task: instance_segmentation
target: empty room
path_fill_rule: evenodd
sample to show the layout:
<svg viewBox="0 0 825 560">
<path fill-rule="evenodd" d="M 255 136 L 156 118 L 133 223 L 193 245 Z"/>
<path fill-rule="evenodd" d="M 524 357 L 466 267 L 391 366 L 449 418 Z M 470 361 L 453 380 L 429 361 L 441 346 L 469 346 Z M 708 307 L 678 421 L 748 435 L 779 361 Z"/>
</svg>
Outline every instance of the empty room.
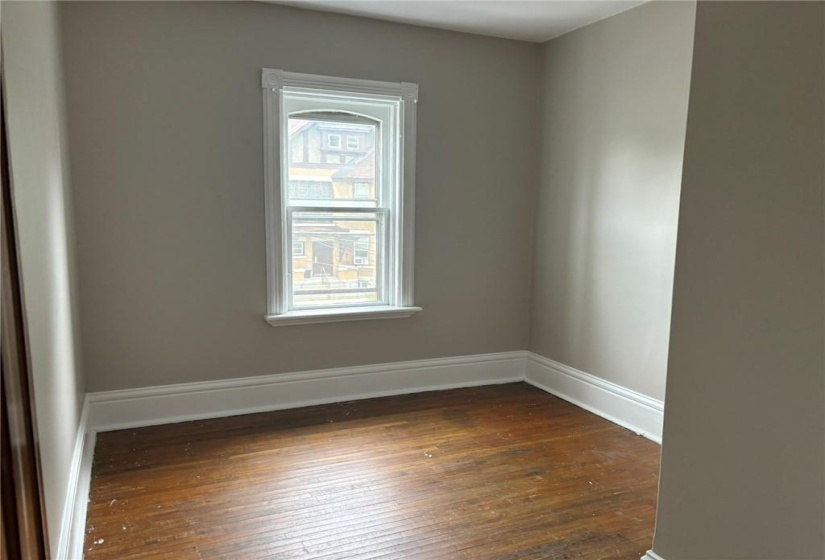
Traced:
<svg viewBox="0 0 825 560">
<path fill-rule="evenodd" d="M 2 559 L 419 559 L 824 560 L 825 556 L 825 3 L 813 1 L 550 0 L 45 1 L 4 0 L 0 6 L 2 226 Z"/>
</svg>

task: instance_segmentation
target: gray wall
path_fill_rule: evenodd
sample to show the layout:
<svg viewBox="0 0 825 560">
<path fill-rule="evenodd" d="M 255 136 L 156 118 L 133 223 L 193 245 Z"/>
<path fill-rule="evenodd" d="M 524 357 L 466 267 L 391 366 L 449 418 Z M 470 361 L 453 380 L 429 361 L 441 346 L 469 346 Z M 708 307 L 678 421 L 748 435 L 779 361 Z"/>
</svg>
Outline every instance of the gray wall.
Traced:
<svg viewBox="0 0 825 560">
<path fill-rule="evenodd" d="M 523 349 L 528 345 L 529 218 L 534 188 L 538 54 L 537 45 L 256 3 L 72 2 L 62 7 L 83 323 L 89 391 L 240 377 L 322 368 Z M 263 322 L 266 302 L 260 67 L 282 68 L 289 71 L 419 83 L 416 233 L 416 303 L 425 309 L 413 318 L 274 328 Z"/>
<path fill-rule="evenodd" d="M 540 120 L 542 131 L 539 191 L 536 209 L 533 266 L 531 351 L 661 400 L 664 396 L 676 233 L 688 97 L 695 4 L 691 2 L 660 2 L 645 5 L 550 41 L 542 47 L 543 71 Z"/>
<path fill-rule="evenodd" d="M 75 292 L 72 220 L 64 110 L 63 80 L 59 47 L 57 5 L 49 2 L 3 2 L 3 48 L 11 174 L 17 222 L 29 343 L 49 536 L 54 555 L 59 538 L 72 458 L 85 390 L 78 343 L 78 309 Z"/>
<path fill-rule="evenodd" d="M 823 501 L 824 336 L 823 206 L 824 133 L 823 90 L 825 4 L 800 2 L 702 2 L 698 6 L 677 252 L 659 503 L 654 550 L 668 560 L 727 559 L 823 559 Z"/>
</svg>

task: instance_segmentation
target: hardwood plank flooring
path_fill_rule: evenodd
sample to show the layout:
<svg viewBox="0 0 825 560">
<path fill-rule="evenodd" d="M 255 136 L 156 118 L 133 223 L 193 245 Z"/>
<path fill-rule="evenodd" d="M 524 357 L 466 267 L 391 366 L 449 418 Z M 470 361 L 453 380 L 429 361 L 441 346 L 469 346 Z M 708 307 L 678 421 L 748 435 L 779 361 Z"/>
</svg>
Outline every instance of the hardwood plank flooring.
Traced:
<svg viewBox="0 0 825 560">
<path fill-rule="evenodd" d="M 651 545 L 657 493 L 659 445 L 526 384 L 518 383 L 390 397 L 99 434 L 95 451 L 85 545 L 87 560 L 130 559 L 475 559 L 639 559 Z"/>
</svg>

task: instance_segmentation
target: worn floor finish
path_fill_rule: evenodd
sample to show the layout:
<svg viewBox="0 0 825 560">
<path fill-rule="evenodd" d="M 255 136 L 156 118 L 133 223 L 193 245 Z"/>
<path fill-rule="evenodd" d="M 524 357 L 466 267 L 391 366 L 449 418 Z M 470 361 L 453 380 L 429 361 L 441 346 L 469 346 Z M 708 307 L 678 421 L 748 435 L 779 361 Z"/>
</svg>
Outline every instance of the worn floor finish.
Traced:
<svg viewBox="0 0 825 560">
<path fill-rule="evenodd" d="M 409 395 L 99 434 L 95 453 L 85 546 L 87 560 L 140 558 L 313 559 L 639 559 L 651 544 L 656 500 L 659 446 L 613 424 L 523 383 Z"/>
</svg>

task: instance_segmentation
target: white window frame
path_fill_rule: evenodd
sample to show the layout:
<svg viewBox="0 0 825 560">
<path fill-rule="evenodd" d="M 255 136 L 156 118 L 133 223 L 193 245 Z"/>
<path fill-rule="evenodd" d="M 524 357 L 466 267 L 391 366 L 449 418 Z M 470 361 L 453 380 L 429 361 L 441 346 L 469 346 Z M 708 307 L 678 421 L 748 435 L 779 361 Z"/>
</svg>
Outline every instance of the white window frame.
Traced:
<svg viewBox="0 0 825 560">
<path fill-rule="evenodd" d="M 418 84 L 373 81 L 293 73 L 264 67 L 262 74 L 264 129 L 265 198 L 266 214 L 268 291 L 266 321 L 274 326 L 370 319 L 408 317 L 422 309 L 413 305 L 414 209 L 416 113 L 418 97 Z M 394 187 L 391 192 L 389 216 L 386 265 L 391 281 L 388 286 L 385 305 L 338 307 L 314 309 L 290 310 L 288 304 L 291 287 L 288 260 L 292 258 L 291 241 L 287 217 L 287 165 L 281 165 L 288 161 L 283 95 L 291 92 L 328 97 L 337 97 L 354 102 L 373 102 L 395 107 L 394 118 L 398 141 L 395 154 Z"/>
<path fill-rule="evenodd" d="M 347 135 L 346 142 L 346 150 L 360 150 L 360 138 L 356 135 Z M 351 140 L 354 140 L 354 148 L 352 142 L 351 144 Z"/>
<path fill-rule="evenodd" d="M 306 257 L 306 249 L 304 241 L 292 241 L 292 257 Z M 295 248 L 296 244 L 300 244 L 300 251 L 295 253 Z"/>
<path fill-rule="evenodd" d="M 327 148 L 332 149 L 342 150 L 343 148 L 342 140 L 342 136 L 339 134 L 327 133 Z M 333 138 L 337 138 L 337 145 L 333 145 L 331 141 Z"/>
</svg>

